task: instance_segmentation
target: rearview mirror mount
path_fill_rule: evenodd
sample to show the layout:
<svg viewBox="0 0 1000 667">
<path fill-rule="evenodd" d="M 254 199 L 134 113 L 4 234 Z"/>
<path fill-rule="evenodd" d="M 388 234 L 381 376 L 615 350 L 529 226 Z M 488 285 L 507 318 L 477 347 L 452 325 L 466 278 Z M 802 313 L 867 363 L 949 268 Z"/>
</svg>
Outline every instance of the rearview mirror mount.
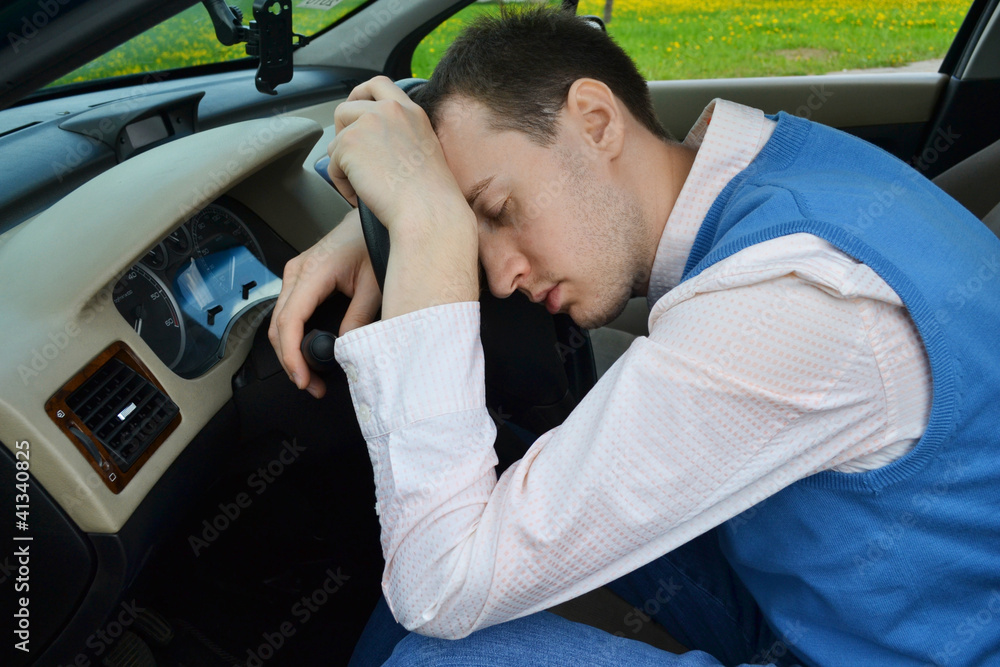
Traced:
<svg viewBox="0 0 1000 667">
<path fill-rule="evenodd" d="M 224 0 L 201 0 L 212 20 L 218 41 L 227 46 L 245 42 L 247 54 L 258 58 L 258 67 L 255 84 L 259 92 L 276 95 L 275 86 L 291 81 L 293 73 L 292 51 L 308 43 L 307 37 L 293 33 L 291 0 L 255 0 L 253 7 L 254 20 L 244 26 L 242 12 L 237 6 L 228 6 Z"/>
</svg>

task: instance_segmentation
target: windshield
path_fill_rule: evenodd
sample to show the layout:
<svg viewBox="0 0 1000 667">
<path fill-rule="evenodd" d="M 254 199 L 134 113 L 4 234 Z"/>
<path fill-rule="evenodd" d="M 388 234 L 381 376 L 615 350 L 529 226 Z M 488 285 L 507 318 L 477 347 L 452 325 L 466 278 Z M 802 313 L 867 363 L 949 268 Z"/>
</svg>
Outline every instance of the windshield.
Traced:
<svg viewBox="0 0 1000 667">
<path fill-rule="evenodd" d="M 231 61 L 247 57 L 244 44 L 225 47 L 216 38 L 212 22 L 205 8 L 200 2 L 139 35 L 118 47 L 50 84 L 54 86 L 98 80 L 120 76 L 138 74 Z M 300 34 L 312 35 L 330 26 L 367 1 L 365 0 L 295 0 L 293 7 L 293 31 Z M 243 12 L 245 25 L 253 18 L 253 0 L 238 0 L 227 3 L 239 7 Z"/>
</svg>

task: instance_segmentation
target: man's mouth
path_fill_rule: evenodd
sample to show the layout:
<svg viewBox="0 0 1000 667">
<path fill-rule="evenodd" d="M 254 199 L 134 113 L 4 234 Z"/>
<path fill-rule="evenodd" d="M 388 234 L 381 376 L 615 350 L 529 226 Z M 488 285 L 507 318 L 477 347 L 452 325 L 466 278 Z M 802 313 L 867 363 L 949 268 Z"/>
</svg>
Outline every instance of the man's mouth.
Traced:
<svg viewBox="0 0 1000 667">
<path fill-rule="evenodd" d="M 555 314 L 559 312 L 561 305 L 561 289 L 560 284 L 557 284 L 543 294 L 545 306 L 550 314 Z"/>
<path fill-rule="evenodd" d="M 561 284 L 559 283 L 539 292 L 529 293 L 529 298 L 531 302 L 536 303 L 543 304 L 550 313 L 554 314 L 558 312 L 561 306 Z"/>
</svg>

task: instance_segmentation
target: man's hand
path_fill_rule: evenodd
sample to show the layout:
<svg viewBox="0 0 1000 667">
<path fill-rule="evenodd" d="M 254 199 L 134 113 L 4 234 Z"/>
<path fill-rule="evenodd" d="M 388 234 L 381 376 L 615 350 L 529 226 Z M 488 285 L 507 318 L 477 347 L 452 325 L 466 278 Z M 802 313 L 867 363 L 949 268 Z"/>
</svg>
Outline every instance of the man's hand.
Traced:
<svg viewBox="0 0 1000 667">
<path fill-rule="evenodd" d="M 464 202 L 464 198 L 445 160 L 442 149 L 425 112 L 386 76 L 377 76 L 353 89 L 346 101 L 338 106 L 335 112 L 335 137 L 328 147 L 330 157 L 329 174 L 334 185 L 346 199 L 356 206 L 358 193 L 375 215 L 392 231 L 396 223 L 410 220 L 414 206 L 426 203 L 441 204 Z"/>
<path fill-rule="evenodd" d="M 331 180 L 345 197 L 355 203 L 359 195 L 388 229 L 392 246 L 386 278 L 382 312 L 385 319 L 436 305 L 461 301 L 475 301 L 478 297 L 478 239 L 476 219 L 447 164 L 442 148 L 424 111 L 387 77 L 376 77 L 354 89 L 348 99 L 338 107 L 335 116 L 337 135 L 329 147 Z"/>
<path fill-rule="evenodd" d="M 382 301 L 382 296 L 377 285 L 362 232 L 358 212 L 354 210 L 348 214 L 340 224 L 312 247 L 288 262 L 284 268 L 282 288 L 273 312 L 268 333 L 269 338 L 285 371 L 298 388 L 307 390 L 316 398 L 322 397 L 327 389 L 323 380 L 310 371 L 300 351 L 304 324 L 319 304 L 335 291 L 339 291 L 352 299 L 340 328 L 340 336 L 357 327 L 372 323 Z"/>
</svg>

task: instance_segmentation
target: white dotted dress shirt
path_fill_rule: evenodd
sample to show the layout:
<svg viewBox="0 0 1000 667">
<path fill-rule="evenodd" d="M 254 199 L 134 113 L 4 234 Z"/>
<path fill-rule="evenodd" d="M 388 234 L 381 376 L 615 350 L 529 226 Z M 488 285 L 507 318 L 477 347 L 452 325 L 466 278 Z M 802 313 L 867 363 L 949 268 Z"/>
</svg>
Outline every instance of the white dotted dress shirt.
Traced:
<svg viewBox="0 0 1000 667">
<path fill-rule="evenodd" d="M 905 454 L 925 430 L 931 402 L 931 379 L 924 347 L 897 294 L 873 272 L 817 237 L 799 233 L 751 246 L 678 285 L 695 236 L 713 201 L 733 176 L 750 163 L 770 137 L 775 125 L 759 111 L 718 99 L 709 106 L 684 142 L 699 151 L 661 237 L 650 282 L 649 336 L 637 338 L 560 427 L 541 435 L 521 460 L 495 478 L 495 426 L 486 409 L 478 302 L 456 303 L 422 310 L 357 329 L 338 340 L 336 354 L 349 379 L 352 397 L 373 465 L 386 564 L 382 589 L 397 620 L 413 631 L 445 638 L 461 638 L 476 629 L 540 611 L 616 579 L 731 518 L 801 478 L 829 468 L 848 474 L 881 466 Z"/>
</svg>

